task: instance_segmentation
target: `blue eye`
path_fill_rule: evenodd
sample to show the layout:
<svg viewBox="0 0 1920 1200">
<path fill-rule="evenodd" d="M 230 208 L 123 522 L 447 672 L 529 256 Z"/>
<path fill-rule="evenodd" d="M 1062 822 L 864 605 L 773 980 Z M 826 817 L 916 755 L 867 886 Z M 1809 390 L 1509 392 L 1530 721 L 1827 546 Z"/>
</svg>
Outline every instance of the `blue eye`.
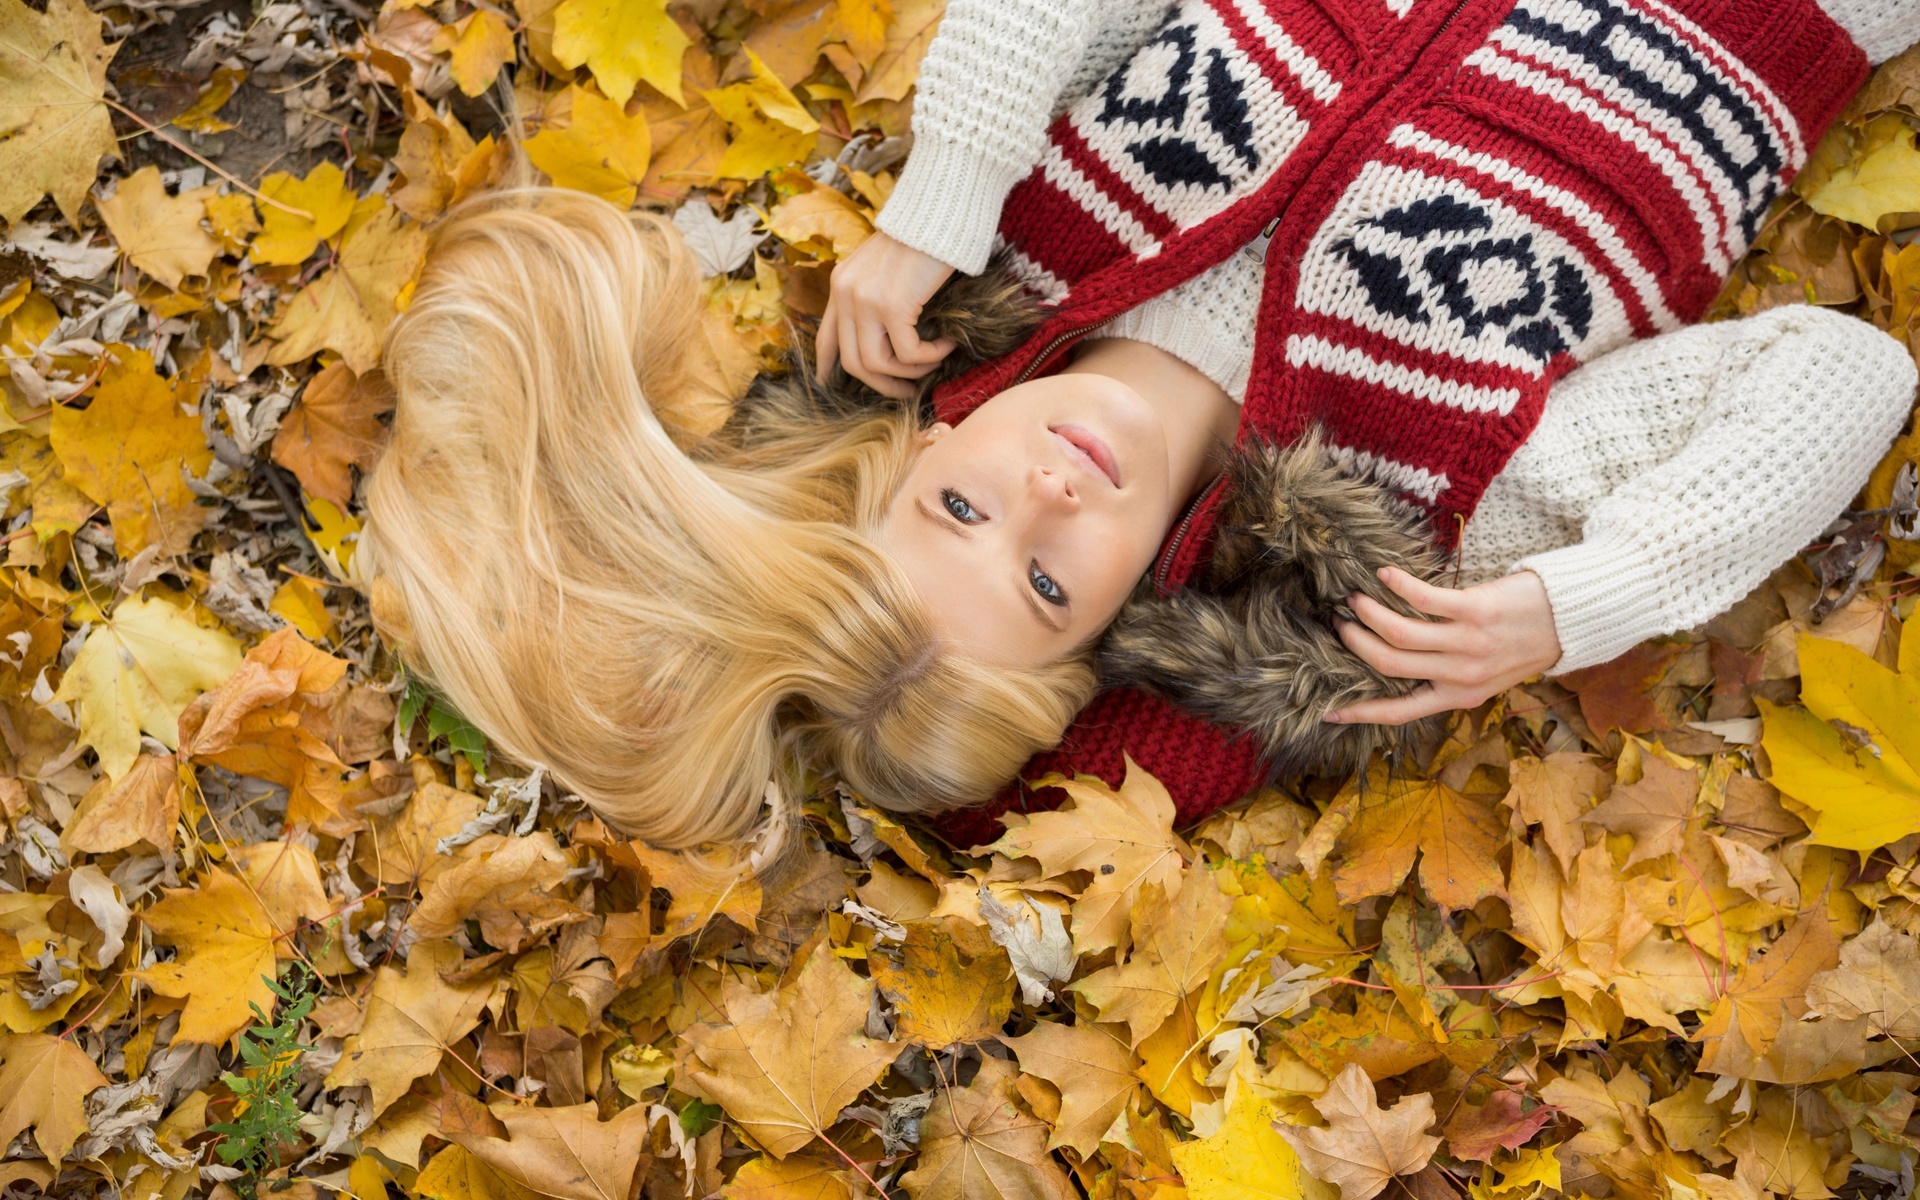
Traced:
<svg viewBox="0 0 1920 1200">
<path fill-rule="evenodd" d="M 1056 581 L 1039 568 L 1036 563 L 1029 566 L 1029 578 L 1031 585 L 1038 594 L 1050 604 L 1063 607 L 1068 603 L 1067 597 Z"/>
<path fill-rule="evenodd" d="M 942 489 L 941 500 L 948 513 L 963 524 L 974 524 L 985 519 L 964 497 L 949 489 Z"/>
</svg>

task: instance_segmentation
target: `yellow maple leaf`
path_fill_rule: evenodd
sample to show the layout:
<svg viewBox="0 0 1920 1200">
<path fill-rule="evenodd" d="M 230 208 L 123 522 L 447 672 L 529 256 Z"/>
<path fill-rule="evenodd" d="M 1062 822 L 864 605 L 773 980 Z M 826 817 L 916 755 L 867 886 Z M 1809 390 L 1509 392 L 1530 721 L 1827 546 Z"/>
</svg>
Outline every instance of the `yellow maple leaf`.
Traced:
<svg viewBox="0 0 1920 1200">
<path fill-rule="evenodd" d="M 724 995 L 725 1024 L 693 1024 L 682 1034 L 690 1050 L 685 1062 L 685 1076 L 718 1102 L 760 1146 L 780 1159 L 802 1148 L 833 1124 L 840 1112 L 883 1073 L 899 1052 L 898 1044 L 873 1040 L 863 1035 L 874 985 L 858 977 L 834 954 L 818 950 L 807 959 L 795 980 L 777 991 L 754 996 L 729 989 Z"/>
<path fill-rule="evenodd" d="M 775 235 L 796 249 L 828 261 L 844 258 L 866 240 L 874 232 L 870 219 L 852 200 L 833 187 L 816 186 L 779 202 L 768 214 L 767 226 Z"/>
<path fill-rule="evenodd" d="M 244 193 L 232 192 L 208 197 L 204 203 L 209 224 L 227 254 L 239 255 L 247 250 L 252 238 L 262 227 L 252 199 Z"/>
<path fill-rule="evenodd" d="M 274 202 L 260 205 L 265 225 L 253 242 L 250 252 L 255 263 L 266 265 L 292 265 L 304 262 L 322 242 L 340 232 L 354 214 L 355 198 L 339 167 L 331 162 L 323 162 L 313 168 L 303 180 L 281 171 L 265 177 L 259 190 Z M 296 215 L 280 205 L 304 211 L 308 216 Z"/>
<path fill-rule="evenodd" d="M 1891 671 L 1851 646 L 1803 634 L 1798 642 L 1804 708 L 1787 708 L 1758 700 L 1764 720 L 1762 743 L 1771 765 L 1771 783 L 1811 814 L 1812 842 L 1866 854 L 1920 830 L 1920 728 L 1913 716 L 1920 708 L 1920 631 L 1902 637 L 1898 672 Z"/>
<path fill-rule="evenodd" d="M 1046 1149 L 1047 1123 L 1018 1103 L 1018 1072 L 1006 1061 L 988 1056 L 967 1088 L 943 1087 L 921 1122 L 918 1159 L 913 1170 L 901 1177 L 900 1184 L 908 1195 L 925 1200 L 984 1200 L 989 1197 L 1020 1197 L 1024 1200 L 1070 1200 L 1077 1195 L 1065 1171 Z"/>
<path fill-rule="evenodd" d="M 513 29 L 504 18 L 486 9 L 478 9 L 454 24 L 443 28 L 430 44 L 434 53 L 448 53 L 450 74 L 463 93 L 472 98 L 483 94 L 492 84 L 502 66 L 517 61 Z"/>
<path fill-rule="evenodd" d="M 606 96 L 623 107 L 631 97 L 637 81 L 644 81 L 680 105 L 684 103 L 680 85 L 681 59 L 691 41 L 667 12 L 668 0 L 566 0 L 554 10 L 553 54 L 569 69 L 586 65 Z"/>
<path fill-rule="evenodd" d="M 207 202 L 218 190 L 210 185 L 181 191 L 176 197 L 167 195 L 158 167 L 149 165 L 122 181 L 111 198 L 96 198 L 95 205 L 123 254 L 137 267 L 171 290 L 177 290 L 186 275 L 204 276 L 213 257 L 222 251 L 221 243 L 200 226 Z"/>
<path fill-rule="evenodd" d="M 170 122 L 176 127 L 203 134 L 219 133 L 233 128 L 232 123 L 219 119 L 217 113 L 231 98 L 238 85 L 246 80 L 248 72 L 245 68 L 218 67 L 202 87 L 193 104 Z"/>
<path fill-rule="evenodd" d="M 650 152 L 650 132 L 643 115 L 628 117 L 620 105 L 592 91 L 576 87 L 570 88 L 571 118 L 565 129 L 546 128 L 526 143 L 527 157 L 559 186 L 587 192 L 624 208 L 632 206 L 646 173 Z"/>
<path fill-rule="evenodd" d="M 363 203 L 344 230 L 337 262 L 286 303 L 272 332 L 277 341 L 267 357 L 269 365 L 293 364 L 325 349 L 334 349 L 355 372 L 364 373 L 377 365 L 381 338 L 410 290 L 424 260 L 427 234 L 377 197 Z"/>
<path fill-rule="evenodd" d="M 160 598 L 137 596 L 118 604 L 109 618 L 94 627 L 67 670 L 54 698 L 78 704 L 78 740 L 92 747 L 109 777 L 117 780 L 126 775 L 138 756 L 141 732 L 177 749 L 179 715 L 197 695 L 218 686 L 241 665 L 240 645 L 227 633 L 198 625 L 190 611 Z"/>
<path fill-rule="evenodd" d="M 379 1114 L 406 1092 L 413 1080 L 432 1071 L 441 1063 L 442 1055 L 476 1026 L 496 986 L 491 973 L 449 984 L 441 974 L 461 964 L 464 955 L 454 943 L 423 939 L 410 950 L 405 967 L 383 966 L 377 971 L 366 1005 L 364 1025 L 346 1041 L 342 1054 L 326 1078 L 327 1087 L 369 1085 L 372 1095 L 371 1112 Z"/>
<path fill-rule="evenodd" d="M 176 957 L 133 974 L 161 995 L 187 999 L 176 1041 L 221 1045 L 254 1020 L 251 1004 L 270 1012 L 276 1001 L 269 983 L 276 973 L 276 954 L 283 946 L 268 913 L 246 884 L 224 871 L 209 873 L 196 887 L 167 889 L 165 898 L 142 913 L 144 923 L 158 941 L 177 947 Z"/>
<path fill-rule="evenodd" d="M 11 1144 L 16 1136 L 31 1126 L 40 1152 L 56 1165 L 89 1125 L 83 1101 L 89 1092 L 111 1082 L 76 1042 L 40 1033 L 13 1033 L 0 1038 L 0 1145 Z"/>
<path fill-rule="evenodd" d="M 182 471 L 203 477 L 213 459 L 197 418 L 181 412 L 179 390 L 187 381 L 167 381 L 156 374 L 149 351 L 116 346 L 107 350 L 107 361 L 90 405 L 85 409 L 57 406 L 51 416 L 51 445 L 65 470 L 65 480 L 108 511 L 119 552 L 128 558 L 155 543 L 168 555 L 183 553 L 204 524 L 209 510 L 198 505 Z"/>
<path fill-rule="evenodd" d="M 1258 1097 L 1249 1089 L 1242 1089 L 1220 1128 L 1209 1137 L 1173 1145 L 1170 1152 L 1192 1200 L 1333 1200 L 1336 1190 L 1306 1174 L 1295 1151 L 1274 1129 L 1282 1114 L 1269 1102 Z"/>
<path fill-rule="evenodd" d="M 1197 861 L 1171 898 L 1157 882 L 1142 886 L 1131 915 L 1134 950 L 1125 963 L 1104 968 L 1070 985 L 1068 990 L 1082 995 L 1100 1011 L 1102 1021 L 1127 1021 L 1135 1046 L 1155 1031 L 1186 997 L 1202 985 L 1227 952 L 1223 932 L 1232 905 L 1214 881 L 1211 869 Z"/>
<path fill-rule="evenodd" d="M 1075 945 L 1079 953 L 1093 953 L 1125 944 L 1129 911 L 1145 886 L 1156 885 L 1168 894 L 1179 888 L 1189 848 L 1173 831 L 1175 807 L 1164 786 L 1129 759 L 1121 788 L 1116 792 L 1095 778 L 1049 780 L 1071 797 L 1073 807 L 1030 815 L 1024 824 L 1014 825 L 990 848 L 1009 858 L 1034 858 L 1048 877 L 1079 871 L 1091 872 L 1091 881 L 1075 900 L 1072 911 Z"/>
<path fill-rule="evenodd" d="M 1830 172 L 1821 170 L 1821 161 L 1811 162 L 1808 173 L 1809 184 L 1801 190 L 1807 204 L 1816 211 L 1874 229 L 1883 214 L 1913 210 L 1920 201 L 1920 150 L 1916 146 L 1916 133 L 1899 113 L 1888 113 L 1869 123 L 1859 134 L 1848 161 L 1831 166 Z M 1845 148 L 1848 141 L 1836 139 L 1830 146 Z M 1830 150 L 1823 146 L 1822 159 Z"/>
<path fill-rule="evenodd" d="M 803 161 L 818 139 L 819 123 L 750 49 L 747 53 L 753 76 L 728 86 L 702 93 L 706 101 L 736 132 L 716 169 L 717 176 L 751 180 L 779 167 Z"/>
<path fill-rule="evenodd" d="M 101 157 L 117 155 L 117 142 L 105 102 L 106 68 L 118 47 L 105 45 L 100 35 L 101 19 L 78 0 L 52 0 L 39 12 L 18 0 L 0 0 L 0 129 L 7 131 L 0 143 L 0 215 L 11 227 L 45 195 L 51 195 L 68 223 L 78 228 L 81 205 L 94 182 Z"/>
<path fill-rule="evenodd" d="M 916 82 L 920 62 L 938 29 L 946 7 L 945 0 L 898 0 L 884 44 L 859 87 L 856 103 L 862 105 L 878 100 L 898 101 L 904 99 Z"/>
</svg>

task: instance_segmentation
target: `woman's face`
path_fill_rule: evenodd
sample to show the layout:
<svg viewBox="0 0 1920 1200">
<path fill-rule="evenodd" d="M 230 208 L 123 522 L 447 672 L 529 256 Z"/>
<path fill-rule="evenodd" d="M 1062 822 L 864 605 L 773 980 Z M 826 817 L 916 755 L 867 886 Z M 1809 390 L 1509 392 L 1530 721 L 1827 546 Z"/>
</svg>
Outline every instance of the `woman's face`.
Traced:
<svg viewBox="0 0 1920 1200">
<path fill-rule="evenodd" d="M 1058 660 L 1106 628 L 1153 559 L 1183 497 L 1173 496 L 1167 437 L 1159 416 L 1135 389 L 1116 379 L 1091 373 L 1065 373 L 1017 385 L 987 401 L 957 426 L 938 424 L 924 434 L 927 443 L 887 510 L 877 541 L 905 568 L 930 611 L 937 631 L 984 663 L 1026 667 Z"/>
</svg>

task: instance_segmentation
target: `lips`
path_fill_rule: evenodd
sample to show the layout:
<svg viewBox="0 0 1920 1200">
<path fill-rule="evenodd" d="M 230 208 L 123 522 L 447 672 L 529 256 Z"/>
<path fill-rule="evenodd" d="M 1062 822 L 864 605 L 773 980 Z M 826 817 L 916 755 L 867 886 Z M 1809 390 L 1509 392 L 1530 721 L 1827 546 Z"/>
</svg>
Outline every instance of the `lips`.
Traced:
<svg viewBox="0 0 1920 1200">
<path fill-rule="evenodd" d="M 1049 431 L 1065 445 L 1071 456 L 1081 461 L 1087 466 L 1105 476 L 1116 489 L 1121 486 L 1120 473 L 1115 456 L 1106 442 L 1093 432 L 1078 424 L 1067 423 L 1049 427 Z"/>
</svg>

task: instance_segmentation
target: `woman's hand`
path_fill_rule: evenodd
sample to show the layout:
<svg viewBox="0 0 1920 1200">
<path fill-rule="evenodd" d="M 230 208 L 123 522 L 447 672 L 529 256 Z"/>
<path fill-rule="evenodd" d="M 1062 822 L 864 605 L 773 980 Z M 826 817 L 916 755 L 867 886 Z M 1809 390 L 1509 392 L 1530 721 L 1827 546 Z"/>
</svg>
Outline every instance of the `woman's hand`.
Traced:
<svg viewBox="0 0 1920 1200">
<path fill-rule="evenodd" d="M 1550 604 L 1540 577 L 1526 570 L 1462 590 L 1435 587 L 1398 568 L 1385 568 L 1380 572 L 1383 583 L 1417 610 L 1440 620 L 1425 622 L 1405 617 L 1367 596 L 1351 597 L 1350 606 L 1364 624 L 1340 621 L 1338 633 L 1351 651 L 1386 676 L 1428 681 L 1406 696 L 1370 700 L 1348 706 L 1326 716 L 1327 722 L 1399 725 L 1432 714 L 1471 707 L 1556 664 L 1562 653 Z"/>
<path fill-rule="evenodd" d="M 912 383 L 932 371 L 954 348 L 953 340 L 922 341 L 915 328 L 923 306 L 954 271 L 953 267 L 877 231 L 834 268 L 828 302 L 816 340 L 818 375 L 823 382 L 837 359 L 843 360 L 846 371 L 887 396 L 905 400 L 913 395 Z"/>
</svg>

